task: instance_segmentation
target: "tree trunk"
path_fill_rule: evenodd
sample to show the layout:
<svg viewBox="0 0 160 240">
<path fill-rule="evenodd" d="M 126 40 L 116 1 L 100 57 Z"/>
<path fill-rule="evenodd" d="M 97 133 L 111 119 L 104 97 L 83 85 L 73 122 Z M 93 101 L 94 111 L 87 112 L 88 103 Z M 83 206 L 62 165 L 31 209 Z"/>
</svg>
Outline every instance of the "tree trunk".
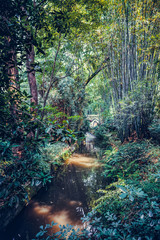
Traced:
<svg viewBox="0 0 160 240">
<path fill-rule="evenodd" d="M 10 48 L 9 54 L 8 69 L 8 75 L 10 82 L 10 89 L 16 90 L 15 89 L 19 90 L 20 89 L 19 80 L 19 76 L 17 63 L 17 59 L 15 47 L 11 47 L 11 40 L 12 39 L 8 38 L 8 43 L 7 41 L 8 48 Z"/>
<path fill-rule="evenodd" d="M 32 45 L 31 44 L 30 48 L 27 53 L 26 58 L 27 58 L 26 65 L 28 77 L 28 80 L 30 88 L 30 92 L 32 97 L 31 98 L 31 103 L 33 102 L 35 106 L 38 105 L 38 97 L 37 84 L 35 75 L 34 64 L 35 54 L 34 50 L 34 46 Z"/>
</svg>

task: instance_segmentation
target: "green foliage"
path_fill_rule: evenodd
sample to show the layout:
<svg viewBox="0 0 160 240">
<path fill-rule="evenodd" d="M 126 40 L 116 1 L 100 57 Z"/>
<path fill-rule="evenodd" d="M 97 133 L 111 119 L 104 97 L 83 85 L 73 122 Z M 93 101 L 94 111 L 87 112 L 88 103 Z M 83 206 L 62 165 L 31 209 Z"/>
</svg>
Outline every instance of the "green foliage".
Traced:
<svg viewBox="0 0 160 240">
<path fill-rule="evenodd" d="M 85 133 L 90 131 L 90 123 L 86 117 L 84 115 L 83 120 L 83 121 L 80 127 L 79 134 L 80 137 L 80 134 L 85 134 Z"/>
<path fill-rule="evenodd" d="M 66 238 L 70 240 L 83 239 L 80 237 L 82 237 L 79 233 L 80 229 L 74 229 L 72 225 L 67 224 L 66 227 L 64 224 L 63 226 L 61 225 L 57 226 L 59 227 L 59 231 L 50 235 L 47 237 L 46 233 L 47 233 L 49 229 L 50 229 L 56 225 L 58 224 L 53 222 L 51 224 L 47 224 L 44 228 L 44 226 L 40 226 L 40 230 L 37 234 L 35 239 L 32 240 L 56 240 L 60 239 L 65 240 Z"/>
<path fill-rule="evenodd" d="M 54 172 L 61 163 L 62 165 L 61 156 L 63 151 L 68 145 L 58 142 L 54 144 L 47 144 L 45 147 L 40 144 L 32 142 L 26 146 L 23 152 L 23 158 L 18 158 L 20 157 L 10 154 L 10 161 L 5 160 L 0 164 L 1 176 L 2 185 L 1 186 L 0 199 L 6 202 L 1 206 L 11 206 L 18 204 L 17 207 L 21 201 L 28 200 L 28 191 L 26 187 L 28 184 L 32 186 L 38 186 L 39 184 L 44 185 L 48 182 L 50 182 L 52 177 L 51 174 L 51 163 L 54 170 Z M 10 153 L 12 153 L 12 146 L 10 146 Z M 12 199 L 16 199 L 16 204 L 14 200 Z"/>
<path fill-rule="evenodd" d="M 113 185 L 104 191 L 104 196 L 98 201 L 94 212 L 89 215 L 86 220 L 92 219 L 93 231 L 84 231 L 80 237 L 73 230 L 68 239 L 89 238 L 114 239 L 157 238 L 159 230 L 159 192 L 158 188 L 159 178 L 158 165 L 152 168 L 150 164 L 148 144 L 142 142 L 123 145 L 117 150 L 115 146 L 112 150 L 110 140 L 116 127 L 121 141 L 138 138 L 149 137 L 148 127 L 153 117 L 155 104 L 157 113 L 159 113 L 158 85 L 159 69 L 158 51 L 159 35 L 159 6 L 158 1 L 134 1 L 133 3 L 125 1 L 118 2 L 114 1 L 95 0 L 89 1 L 85 0 L 45 1 L 38 0 L 34 1 L 7 0 L 1 1 L 0 16 L 0 134 L 0 183 L 3 188 L 0 192 L 1 204 L 17 208 L 21 199 L 29 200 L 26 188 L 28 184 L 36 185 L 43 184 L 50 180 L 50 162 L 56 167 L 60 162 L 57 158 L 62 148 L 66 146 L 57 141 L 71 144 L 77 141 L 76 132 L 80 142 L 88 128 L 86 121 L 82 121 L 83 110 L 86 105 L 86 111 L 96 112 L 104 118 L 111 115 L 114 117 L 114 125 L 106 123 L 95 129 L 96 141 L 99 146 L 106 149 L 106 155 L 107 159 L 104 166 L 104 177 L 109 177 L 114 181 L 119 178 L 133 181 L 118 183 L 120 186 Z M 38 80 L 39 105 L 29 104 L 30 96 L 21 91 L 22 87 L 28 92 L 29 88 L 25 81 L 27 74 L 25 70 L 26 55 L 31 45 L 34 45 L 37 63 L 32 66 Z M 86 81 L 97 68 L 104 59 L 108 59 L 107 65 L 87 90 L 88 94 L 86 100 Z M 151 136 L 159 140 L 159 123 L 153 122 L 149 128 Z M 71 228 L 62 226 L 58 234 L 51 237 L 53 240 L 59 237 L 65 239 Z M 136 181 L 140 181 L 143 177 L 148 179 L 139 186 L 134 186 Z M 37 238 L 41 238 L 49 227 L 42 228 Z M 20 74 L 11 77 L 12 70 L 19 70 Z M 68 151 L 61 157 L 68 158 Z M 149 170 L 152 175 L 149 178 Z"/>
<path fill-rule="evenodd" d="M 53 121 L 53 123 L 49 125 L 49 127 L 45 130 L 49 133 L 50 132 L 52 139 L 51 143 L 52 142 L 61 141 L 69 144 L 73 143 L 77 140 L 76 133 L 72 130 L 68 128 L 68 121 L 64 120 L 62 123 L 62 125 L 60 125 L 58 121 Z"/>
<path fill-rule="evenodd" d="M 44 147 L 42 147 L 41 152 L 42 152 L 41 157 L 42 160 L 40 162 L 41 165 L 43 160 L 44 162 L 44 168 L 45 166 L 45 162 L 48 162 L 56 165 L 60 165 L 61 163 L 60 164 L 60 159 L 62 155 L 62 154 L 67 147 L 68 149 L 68 145 L 65 143 L 59 142 L 57 142 L 52 144 L 50 143 L 48 144 Z M 46 170 L 47 171 L 49 171 L 48 167 Z"/>
<path fill-rule="evenodd" d="M 96 236 L 98 240 L 99 239 L 111 239 L 109 240 L 118 239 L 129 239 L 127 240 L 136 239 L 150 239 L 154 240 L 158 239 L 160 231 L 160 216 L 159 197 L 157 196 L 150 197 L 143 190 L 140 186 L 133 186 L 133 184 L 129 185 L 121 182 L 119 186 L 119 183 L 115 183 L 107 187 L 107 190 L 102 190 L 103 196 L 97 200 L 94 209 L 88 215 L 84 220 L 91 223 L 93 231 L 92 231 L 90 239 L 95 239 Z"/>
<path fill-rule="evenodd" d="M 111 133 L 109 128 L 111 127 L 106 123 L 104 124 L 102 124 L 94 128 L 94 134 L 96 138 L 95 140 L 95 144 L 101 148 L 106 149 L 106 148 L 111 149 L 112 149 L 110 143 L 110 141 Z"/>
<path fill-rule="evenodd" d="M 159 169 L 159 165 L 160 155 L 159 148 L 154 145 L 153 144 L 141 141 L 141 142 L 135 142 L 122 145 L 118 150 L 116 148 L 111 151 L 106 151 L 107 156 L 107 161 L 104 165 L 104 171 L 102 174 L 107 177 L 110 176 L 112 183 L 103 190 L 98 191 L 103 195 L 98 199 L 96 200 L 93 206 L 93 210 L 84 218 L 84 222 L 88 222 L 90 226 L 90 239 L 126 239 L 130 240 L 139 239 L 147 239 L 157 240 L 159 236 L 160 232 L 160 195 L 159 182 L 160 178 Z"/>
<path fill-rule="evenodd" d="M 152 120 L 154 107 L 153 101 L 150 97 L 152 91 L 153 90 L 149 88 L 145 88 L 143 84 L 138 84 L 138 85 L 135 90 L 135 91 L 130 92 L 128 96 L 124 99 L 120 101 L 119 102 L 114 112 L 115 120 L 114 119 L 114 124 L 118 132 L 118 135 L 122 142 L 126 139 L 127 140 L 129 139 L 128 138 L 136 133 L 137 138 L 148 137 L 149 137 L 148 127 Z M 141 91 L 145 91 L 145 95 L 141 95 Z"/>
<path fill-rule="evenodd" d="M 114 125 L 117 129 L 121 140 L 123 142 L 131 137 L 143 138 L 144 137 L 149 137 L 148 127 L 154 117 L 156 109 L 158 116 L 159 106 L 159 54 L 156 46 L 159 45 L 159 24 L 157 20 L 159 13 L 159 5 L 157 0 L 154 5 L 152 1 L 145 2 L 141 1 L 134 1 L 133 3 L 124 1 L 117 1 L 115 2 L 110 2 L 108 11 L 103 16 L 102 21 L 103 25 L 100 27 L 93 46 L 93 51 L 97 57 L 98 61 L 104 56 L 109 58 L 109 62 L 105 69 L 97 78 L 95 77 L 94 82 L 91 82 L 87 88 L 87 93 L 88 105 L 86 111 L 90 112 L 94 111 L 104 117 L 111 115 L 114 117 Z"/>
<path fill-rule="evenodd" d="M 38 119 L 34 117 L 29 109 L 31 108 L 26 101 L 28 97 L 27 95 L 23 95 L 20 91 L 17 93 L 14 91 L 7 90 L 9 91 L 4 93 L 0 95 L 3 103 L 0 107 L 0 171 L 1 187 L 0 198 L 2 203 L 0 207 L 7 206 L 18 206 L 21 201 L 28 200 L 28 193 L 25 186 L 32 182 L 32 185 L 44 184 L 51 179 L 49 168 L 49 163 L 44 166 L 42 156 L 42 146 L 44 146 L 44 136 L 48 140 L 49 136 L 45 131 L 45 126 Z M 39 137 L 37 140 L 35 136 L 37 129 L 39 129 Z"/>
<path fill-rule="evenodd" d="M 153 139 L 159 142 L 160 142 L 160 120 L 158 119 L 156 120 L 154 120 L 149 127 L 150 135 Z"/>
<path fill-rule="evenodd" d="M 12 144 L 10 147 L 10 162 L 3 160 L 4 162 L 1 166 L 1 172 L 3 179 L 3 181 L 1 187 L 1 194 L 0 192 L 1 197 L 2 205 L 1 207 L 5 205 L 13 206 L 14 203 L 17 207 L 18 207 L 13 199 L 17 199 L 18 203 L 17 203 L 19 206 L 19 202 L 23 200 L 28 199 L 28 194 L 25 188 L 25 185 L 33 179 L 36 181 L 42 181 L 40 182 L 46 181 L 47 178 L 49 178 L 49 175 L 41 172 L 41 171 L 37 172 L 36 169 L 38 169 L 38 158 L 37 158 L 40 154 L 37 144 L 35 145 L 34 146 L 34 150 L 32 149 L 33 145 L 31 147 L 27 146 L 26 146 L 24 151 L 23 152 L 23 157 L 25 158 L 20 158 L 14 154 L 12 152 Z"/>
<path fill-rule="evenodd" d="M 122 145 L 115 153 L 115 151 L 109 155 L 109 156 L 106 160 L 105 165 L 104 176 L 108 177 L 117 178 L 122 178 L 126 179 L 131 177 L 132 178 L 138 178 L 140 179 L 145 171 L 146 166 L 149 162 L 150 161 L 148 156 L 147 155 L 148 149 L 147 143 L 143 142 L 136 143 L 132 142 L 134 143 L 130 143 Z"/>
<path fill-rule="evenodd" d="M 107 135 L 106 129 L 101 125 L 101 126 L 96 128 L 95 133 L 96 141 L 95 139 L 95 143 L 98 147 L 99 146 L 103 148 L 106 148 L 108 144 L 109 139 Z"/>
</svg>

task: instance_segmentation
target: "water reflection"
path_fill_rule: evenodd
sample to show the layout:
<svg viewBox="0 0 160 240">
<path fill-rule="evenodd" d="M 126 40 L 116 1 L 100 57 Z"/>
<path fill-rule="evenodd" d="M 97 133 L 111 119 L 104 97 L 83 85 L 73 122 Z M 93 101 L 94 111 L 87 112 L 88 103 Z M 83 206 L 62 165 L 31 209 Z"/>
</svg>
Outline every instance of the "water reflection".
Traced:
<svg viewBox="0 0 160 240">
<path fill-rule="evenodd" d="M 81 214 L 79 214 L 79 209 L 82 208 L 82 203 L 79 201 L 61 200 L 58 204 L 50 206 L 46 205 L 40 205 L 40 203 L 36 202 L 34 202 L 32 208 L 34 215 L 36 215 L 36 217 L 40 217 L 38 216 L 45 218 L 45 221 L 49 223 L 50 223 L 53 221 L 57 223 L 62 225 L 66 225 L 67 223 L 71 225 L 80 224 L 81 222 L 79 218 Z M 77 214 L 74 213 L 78 212 L 77 213 Z"/>
<path fill-rule="evenodd" d="M 45 205 L 39 206 L 41 205 L 37 202 L 36 201 L 33 205 L 33 210 L 37 215 L 41 215 L 48 214 L 51 210 L 51 206 Z"/>
<path fill-rule="evenodd" d="M 47 224 L 53 221 L 58 223 L 52 230 L 51 232 L 57 232 L 59 229 L 58 225 L 64 225 L 68 224 L 76 226 L 81 228 L 83 225 L 81 221 L 81 217 L 88 212 L 91 203 L 94 199 L 98 197 L 98 193 L 95 191 L 102 187 L 102 181 L 100 175 L 100 167 L 94 158 L 88 157 L 84 155 L 75 154 L 68 160 L 63 170 L 56 179 L 53 179 L 52 183 L 45 188 L 41 189 L 37 195 L 25 209 L 14 220 L 11 224 L 7 227 L 5 232 L 0 234 L 0 239 L 5 240 L 30 240 L 35 237 L 36 234 L 39 230 L 39 226 Z"/>
<path fill-rule="evenodd" d="M 67 164 L 73 164 L 73 165 L 85 168 L 89 168 L 98 167 L 99 165 L 99 164 L 96 160 L 95 158 L 90 157 L 80 154 L 73 154 L 73 156 L 67 160 Z"/>
</svg>

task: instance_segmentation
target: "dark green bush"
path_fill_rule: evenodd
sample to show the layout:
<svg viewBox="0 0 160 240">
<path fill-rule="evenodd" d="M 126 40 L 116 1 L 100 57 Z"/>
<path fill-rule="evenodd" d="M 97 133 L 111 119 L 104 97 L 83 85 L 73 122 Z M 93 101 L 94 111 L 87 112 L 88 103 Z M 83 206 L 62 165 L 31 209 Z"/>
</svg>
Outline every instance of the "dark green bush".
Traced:
<svg viewBox="0 0 160 240">
<path fill-rule="evenodd" d="M 132 240 L 138 239 L 145 240 L 158 240 L 160 235 L 160 200 L 159 196 L 150 197 L 144 192 L 142 188 L 131 185 L 125 185 L 125 183 L 121 183 L 119 186 L 117 182 L 114 185 L 115 190 L 111 189 L 112 186 L 107 190 L 102 191 L 104 195 L 98 200 L 92 212 L 91 211 L 84 220 L 91 223 L 93 229 L 90 239 L 98 239 L 115 240 L 119 239 Z"/>
<path fill-rule="evenodd" d="M 98 147 L 103 148 L 108 148 L 110 146 L 109 137 L 110 134 L 108 129 L 106 125 L 105 124 L 101 124 L 103 125 L 97 126 L 94 130 L 94 134 L 96 138 L 95 141 L 95 143 Z"/>
<path fill-rule="evenodd" d="M 149 162 L 149 158 L 147 156 L 148 147 L 146 143 L 145 142 L 141 142 L 137 143 L 133 142 L 134 143 L 129 143 L 121 146 L 118 150 L 109 156 L 105 163 L 104 170 L 104 176 L 113 178 L 113 180 L 116 178 L 123 178 L 125 179 L 131 176 L 132 177 L 142 177 L 138 174 L 141 174 L 144 170 L 145 172 L 145 167 L 148 163 Z"/>
<path fill-rule="evenodd" d="M 159 142 L 160 144 L 160 119 L 157 119 L 156 121 L 155 119 L 149 127 L 150 136 L 155 140 Z"/>
</svg>

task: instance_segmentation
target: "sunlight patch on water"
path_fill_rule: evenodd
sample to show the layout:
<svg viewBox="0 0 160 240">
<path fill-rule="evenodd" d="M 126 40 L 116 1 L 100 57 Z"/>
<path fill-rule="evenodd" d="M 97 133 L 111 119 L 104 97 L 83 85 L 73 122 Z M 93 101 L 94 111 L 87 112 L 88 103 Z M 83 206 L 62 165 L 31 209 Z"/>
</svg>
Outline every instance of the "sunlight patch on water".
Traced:
<svg viewBox="0 0 160 240">
<path fill-rule="evenodd" d="M 85 168 L 88 168 L 99 167 L 100 165 L 96 160 L 95 158 L 84 156 L 86 155 L 78 154 L 73 154 L 66 162 L 66 164 L 73 164 L 73 165 Z"/>
<path fill-rule="evenodd" d="M 67 203 L 71 206 L 81 206 L 83 204 L 79 201 L 72 201 L 74 200 L 68 202 L 70 203 Z"/>
<path fill-rule="evenodd" d="M 79 232 L 80 234 L 80 229 L 81 231 L 84 227 L 84 225 L 80 219 L 75 221 L 73 221 L 70 217 L 70 212 L 66 210 L 62 210 L 60 211 L 55 213 L 55 214 L 48 216 L 48 220 L 51 222 L 53 221 L 58 224 L 52 228 L 51 233 L 54 232 L 58 232 L 60 229 L 59 225 L 64 226 L 62 225 L 66 226 L 68 224 L 74 227 L 71 228 L 77 230 L 79 229 L 78 233 Z M 66 238 L 67 240 L 70 235 L 72 231 L 72 230 L 68 232 L 66 236 Z"/>
<path fill-rule="evenodd" d="M 67 224 L 72 225 L 75 230 L 79 228 L 80 229 L 84 228 L 83 227 L 82 221 L 80 219 L 80 214 L 82 217 L 82 209 L 84 215 L 84 211 L 82 207 L 81 208 L 82 203 L 80 201 L 68 200 L 70 201 L 65 200 L 63 206 L 62 205 L 60 209 L 54 209 L 54 206 L 46 205 L 41 205 L 37 202 L 34 202 L 33 205 L 33 211 L 36 216 L 37 217 L 41 217 L 46 220 L 45 221 L 45 222 L 50 224 L 53 220 L 54 223 L 57 223 L 57 225 L 53 226 L 53 228 L 49 230 L 50 234 L 57 232 L 60 230 L 59 225 L 63 226 L 64 225 L 66 226 Z"/>
<path fill-rule="evenodd" d="M 67 210 L 60 210 L 62 211 L 55 212 L 55 213 L 48 216 L 49 223 L 50 222 L 52 222 L 53 221 L 59 225 L 68 225 L 66 224 L 73 225 L 78 224 L 82 221 L 79 220 L 75 222 L 70 218 L 70 212 Z"/>
<path fill-rule="evenodd" d="M 37 203 L 35 203 L 34 206 L 34 212 L 39 215 L 43 215 L 48 214 L 51 210 L 51 206 L 46 205 L 42 205 L 42 206 Z"/>
</svg>

